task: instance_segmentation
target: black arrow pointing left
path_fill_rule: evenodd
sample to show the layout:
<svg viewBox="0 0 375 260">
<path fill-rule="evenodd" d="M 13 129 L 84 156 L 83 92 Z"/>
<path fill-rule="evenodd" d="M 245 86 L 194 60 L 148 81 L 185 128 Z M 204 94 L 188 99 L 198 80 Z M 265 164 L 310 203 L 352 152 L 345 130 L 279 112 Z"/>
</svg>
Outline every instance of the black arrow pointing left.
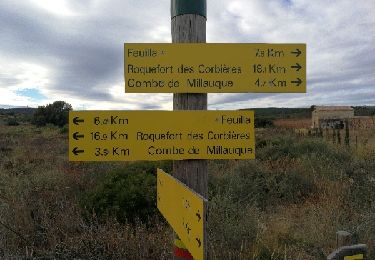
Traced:
<svg viewBox="0 0 375 260">
<path fill-rule="evenodd" d="M 79 123 L 83 123 L 84 121 L 84 119 L 80 119 L 79 117 L 75 117 L 73 120 L 73 122 L 75 125 L 79 125 Z"/>
<path fill-rule="evenodd" d="M 84 135 L 83 134 L 79 134 L 79 132 L 75 132 L 73 135 L 73 137 L 75 140 L 79 140 L 80 138 L 84 138 Z"/>
<path fill-rule="evenodd" d="M 290 82 L 297 85 L 295 86 L 300 86 L 303 81 L 299 78 L 296 78 L 298 79 Z"/>
<path fill-rule="evenodd" d="M 79 150 L 78 146 L 77 148 L 76 146 L 72 151 L 75 156 L 76 154 L 76 156 L 81 153 L 84 153 L 84 150 Z"/>
</svg>

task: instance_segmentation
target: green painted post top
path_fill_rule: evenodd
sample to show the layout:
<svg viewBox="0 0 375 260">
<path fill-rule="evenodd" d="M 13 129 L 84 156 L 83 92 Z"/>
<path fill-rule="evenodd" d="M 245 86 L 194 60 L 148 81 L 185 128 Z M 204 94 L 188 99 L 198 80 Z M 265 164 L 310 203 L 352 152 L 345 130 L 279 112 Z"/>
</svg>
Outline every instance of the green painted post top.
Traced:
<svg viewBox="0 0 375 260">
<path fill-rule="evenodd" d="M 207 17 L 207 0 L 171 0 L 171 16 L 172 18 L 179 15 L 188 14 L 195 14 Z"/>
</svg>

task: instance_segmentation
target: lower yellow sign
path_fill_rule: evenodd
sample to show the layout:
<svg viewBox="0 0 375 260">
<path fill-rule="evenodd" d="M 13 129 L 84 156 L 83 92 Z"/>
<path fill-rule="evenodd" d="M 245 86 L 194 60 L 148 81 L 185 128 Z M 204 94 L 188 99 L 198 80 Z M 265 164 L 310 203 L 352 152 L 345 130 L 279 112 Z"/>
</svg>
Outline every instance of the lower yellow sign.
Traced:
<svg viewBox="0 0 375 260">
<path fill-rule="evenodd" d="M 255 159 L 254 124 L 254 111 L 77 111 L 71 111 L 69 115 L 69 161 L 121 161 L 144 160 L 173 160 L 196 159 Z"/>
<path fill-rule="evenodd" d="M 158 168 L 157 173 L 157 207 L 177 234 L 194 258 L 198 260 L 204 258 L 204 236 L 203 229 L 206 216 L 207 200 L 202 197 L 190 189 L 185 185 L 162 170 Z"/>
<path fill-rule="evenodd" d="M 356 254 L 358 255 L 349 256 L 345 256 L 344 259 L 345 260 L 360 260 L 364 259 L 364 255 L 362 254 Z"/>
</svg>

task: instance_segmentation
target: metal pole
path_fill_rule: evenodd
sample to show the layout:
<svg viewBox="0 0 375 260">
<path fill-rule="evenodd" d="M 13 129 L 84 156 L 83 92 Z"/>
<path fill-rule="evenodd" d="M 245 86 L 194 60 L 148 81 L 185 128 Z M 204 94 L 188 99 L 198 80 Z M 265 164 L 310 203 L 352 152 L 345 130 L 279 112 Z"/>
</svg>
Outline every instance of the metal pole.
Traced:
<svg viewBox="0 0 375 260">
<path fill-rule="evenodd" d="M 172 43 L 206 43 L 206 0 L 171 0 L 171 25 Z M 207 199 L 208 193 L 208 181 L 207 160 L 184 160 L 180 161 L 174 161 L 173 166 L 173 176 L 178 179 L 192 189 Z M 173 95 L 173 110 L 207 110 L 207 94 L 192 94 L 182 93 Z M 204 222 L 204 237 L 203 242 L 204 254 L 204 258 L 207 259 L 207 246 L 206 223 Z M 204 216 L 204 221 L 207 219 Z M 182 258 L 175 257 L 175 258 L 180 259 Z"/>
</svg>

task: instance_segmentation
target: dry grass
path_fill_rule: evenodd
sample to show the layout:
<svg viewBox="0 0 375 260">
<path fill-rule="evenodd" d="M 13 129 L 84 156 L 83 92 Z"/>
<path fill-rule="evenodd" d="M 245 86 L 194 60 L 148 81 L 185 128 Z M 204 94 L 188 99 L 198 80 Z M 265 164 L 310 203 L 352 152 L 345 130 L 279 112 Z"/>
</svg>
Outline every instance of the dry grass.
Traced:
<svg viewBox="0 0 375 260">
<path fill-rule="evenodd" d="M 304 118 L 298 119 L 292 118 L 290 119 L 276 119 L 273 121 L 275 126 L 279 128 L 300 129 L 301 128 L 310 128 L 312 123 L 311 118 Z"/>
<path fill-rule="evenodd" d="M 368 178 L 362 182 L 370 188 L 375 179 L 373 164 L 375 156 L 366 151 L 347 151 L 340 146 L 322 143 L 316 138 L 292 136 L 287 130 L 273 129 L 260 129 L 257 133 L 257 160 L 251 162 L 235 161 L 215 161 L 210 163 L 211 189 L 209 222 L 210 234 L 209 248 L 211 259 L 322 259 L 335 249 L 335 232 L 342 229 L 355 233 L 359 242 L 368 244 L 370 249 L 375 246 L 375 204 L 357 205 L 361 198 L 354 195 L 362 174 Z M 150 223 L 122 224 L 111 216 L 103 217 L 85 213 L 79 203 L 82 194 L 95 188 L 110 171 L 126 167 L 127 163 L 69 163 L 67 157 L 67 135 L 52 127 L 40 129 L 26 125 L 13 127 L 0 125 L 0 258 L 30 258 L 35 257 L 69 259 L 171 259 L 173 233 L 171 229 L 165 222 L 154 219 Z M 294 178 L 284 182 L 293 173 L 300 177 L 315 186 L 307 196 L 296 195 L 288 201 L 282 193 L 260 190 L 250 182 L 246 183 L 250 177 L 267 187 L 284 188 L 279 185 L 290 185 L 304 183 Z M 262 209 L 254 200 L 255 195 L 264 200 Z M 370 141 L 366 144 L 370 152 L 375 146 Z M 320 154 L 313 148 L 320 145 L 324 151 Z M 250 167 L 249 173 L 237 174 L 237 170 L 245 170 Z M 286 152 L 281 156 L 270 156 L 281 150 Z M 288 136 L 292 141 L 280 144 Z M 290 189 L 297 194 L 299 189 Z M 253 191 L 265 193 L 261 196 Z M 280 178 L 274 178 L 277 173 Z"/>
<path fill-rule="evenodd" d="M 1 126 L 0 131 L 0 258 L 17 257 L 38 257 L 71 259 L 75 258 L 88 259 L 166 259 L 170 258 L 172 234 L 170 228 L 164 223 L 154 222 L 147 226 L 141 223 L 133 224 L 120 224 L 113 218 L 98 219 L 94 214 L 85 218 L 79 203 L 80 194 L 94 186 L 106 172 L 123 166 L 123 163 L 92 164 L 88 163 L 68 163 L 67 158 L 67 136 L 59 133 L 58 129 L 50 128 L 40 129 L 29 126 L 7 127 Z"/>
</svg>

